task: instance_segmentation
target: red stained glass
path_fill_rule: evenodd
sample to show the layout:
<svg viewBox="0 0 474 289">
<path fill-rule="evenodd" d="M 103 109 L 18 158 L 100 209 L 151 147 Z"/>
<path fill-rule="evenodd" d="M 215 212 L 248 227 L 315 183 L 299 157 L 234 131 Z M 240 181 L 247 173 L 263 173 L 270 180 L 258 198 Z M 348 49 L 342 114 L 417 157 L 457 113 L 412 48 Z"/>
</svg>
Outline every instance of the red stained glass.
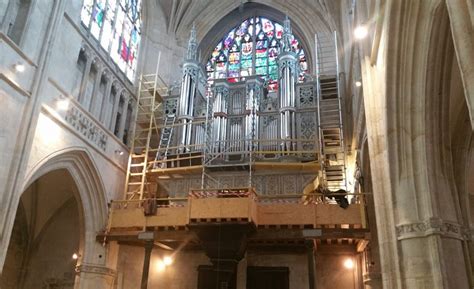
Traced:
<svg viewBox="0 0 474 289">
<path fill-rule="evenodd" d="M 261 75 L 262 78 L 269 80 L 268 85 L 269 91 L 274 91 L 278 89 L 278 76 L 277 59 L 280 52 L 280 40 L 283 34 L 283 26 L 265 17 L 253 17 L 244 21 L 226 34 L 216 46 L 212 53 L 207 63 L 206 67 L 209 77 L 221 78 L 225 78 L 230 82 L 234 82 L 238 81 L 239 77 L 243 78 L 254 74 Z M 301 69 L 300 80 L 303 80 L 308 67 L 304 51 L 296 38 L 293 38 L 291 43 L 292 49 L 298 55 Z"/>
</svg>

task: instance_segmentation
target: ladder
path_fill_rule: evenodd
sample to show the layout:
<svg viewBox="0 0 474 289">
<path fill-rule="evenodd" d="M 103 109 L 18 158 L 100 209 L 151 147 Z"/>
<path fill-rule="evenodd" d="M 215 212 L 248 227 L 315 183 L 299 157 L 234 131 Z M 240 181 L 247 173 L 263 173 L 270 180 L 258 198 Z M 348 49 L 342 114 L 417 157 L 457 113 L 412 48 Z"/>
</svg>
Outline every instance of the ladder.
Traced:
<svg viewBox="0 0 474 289">
<path fill-rule="evenodd" d="M 161 130 L 160 139 L 157 153 L 156 154 L 155 161 L 153 167 L 155 168 L 158 166 L 163 167 L 167 166 L 165 162 L 158 163 L 162 161 L 166 160 L 171 142 L 172 142 L 172 138 L 175 124 L 176 120 L 176 114 L 166 115 L 165 119 L 164 124 Z"/>
<path fill-rule="evenodd" d="M 156 182 L 147 176 L 149 165 L 149 159 L 154 159 L 157 150 L 150 149 L 153 139 L 158 138 L 159 132 L 159 123 L 161 108 L 161 97 L 166 91 L 166 87 L 158 75 L 158 70 L 161 54 L 159 52 L 155 74 L 142 74 L 139 79 L 137 102 L 132 140 L 131 145 L 124 191 L 125 193 L 125 199 L 129 200 L 138 199 L 140 200 L 152 197 Z"/>
<path fill-rule="evenodd" d="M 214 156 L 212 155 L 213 149 L 212 123 L 213 121 L 212 109 L 213 105 L 211 101 L 212 93 L 210 93 L 210 89 L 208 89 L 209 93 L 206 96 L 206 109 L 205 132 L 205 144 L 203 152 L 202 166 L 201 185 L 201 189 L 218 188 L 220 185 L 219 181 L 211 176 L 207 171 L 207 167 L 210 163 L 220 155 Z"/>
<path fill-rule="evenodd" d="M 315 38 L 316 50 L 317 98 L 318 108 L 318 121 L 321 174 L 322 184 L 332 191 L 342 189 L 347 190 L 346 169 L 346 156 L 345 151 L 342 112 L 339 72 L 337 36 L 335 31 L 333 34 L 325 35 L 318 34 Z"/>
</svg>

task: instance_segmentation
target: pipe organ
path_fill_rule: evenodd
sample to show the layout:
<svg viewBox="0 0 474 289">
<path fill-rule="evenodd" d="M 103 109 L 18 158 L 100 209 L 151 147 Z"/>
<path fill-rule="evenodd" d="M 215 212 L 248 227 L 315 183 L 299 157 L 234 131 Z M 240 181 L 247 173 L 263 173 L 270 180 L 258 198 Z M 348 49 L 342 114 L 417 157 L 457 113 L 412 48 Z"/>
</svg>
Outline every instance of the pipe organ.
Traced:
<svg viewBox="0 0 474 289">
<path fill-rule="evenodd" d="M 257 159 L 274 161 L 287 158 L 290 150 L 294 160 L 305 161 L 315 160 L 318 149 L 316 89 L 316 82 L 297 83 L 290 103 L 276 92 L 266 92 L 263 81 L 257 77 L 248 77 L 244 82 L 228 83 L 224 80 L 216 80 L 213 86 L 210 102 L 210 111 L 206 126 L 207 101 L 206 97 L 200 94 L 192 101 L 180 94 L 168 96 L 164 101 L 164 109 L 169 112 L 178 103 L 178 113 L 177 118 L 182 121 L 182 126 L 176 126 L 182 132 L 172 142 L 171 147 L 179 147 L 178 150 L 168 150 L 172 154 L 203 151 L 203 145 L 210 145 L 209 151 L 214 154 L 221 154 L 224 161 L 240 160 L 244 161 L 250 150 L 254 151 Z M 194 108 L 185 107 L 192 103 Z M 211 139 L 207 140 L 207 134 Z"/>
<path fill-rule="evenodd" d="M 195 29 L 192 30 L 185 61 L 183 65 L 183 75 L 179 95 L 173 94 L 164 98 L 165 116 L 177 118 L 176 131 L 170 143 L 167 159 L 184 154 L 203 153 L 212 154 L 206 157 L 215 164 L 241 164 L 250 162 L 250 154 L 255 162 L 262 161 L 278 162 L 283 161 L 307 162 L 317 160 L 318 142 L 317 127 L 316 82 L 298 83 L 299 68 L 297 55 L 291 50 L 291 27 L 288 19 L 285 19 L 282 40 L 282 50 L 277 60 L 279 75 L 279 89 L 275 91 L 267 91 L 264 80 L 259 76 L 248 76 L 240 81 L 231 83 L 224 79 L 215 79 L 211 87 L 207 87 L 203 66 L 197 60 L 197 46 Z M 176 111 L 176 116 L 169 112 Z"/>
</svg>

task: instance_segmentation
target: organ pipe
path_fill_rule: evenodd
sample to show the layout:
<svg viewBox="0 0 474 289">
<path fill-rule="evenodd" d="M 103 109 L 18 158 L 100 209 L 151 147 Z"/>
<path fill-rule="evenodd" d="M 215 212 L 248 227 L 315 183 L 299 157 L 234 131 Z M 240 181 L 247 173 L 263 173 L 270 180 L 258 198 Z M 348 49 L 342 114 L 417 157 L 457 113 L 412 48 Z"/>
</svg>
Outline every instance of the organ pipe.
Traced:
<svg viewBox="0 0 474 289">
<path fill-rule="evenodd" d="M 179 100 L 177 119 L 180 124 L 179 141 L 180 152 L 188 151 L 191 144 L 192 128 L 194 105 L 194 99 L 196 98 L 198 91 L 199 79 L 204 75 L 197 59 L 197 49 L 196 30 L 193 24 L 190 38 L 188 43 L 188 47 L 185 60 L 183 64 L 183 75 Z"/>
<path fill-rule="evenodd" d="M 280 95 L 280 134 L 282 150 L 287 151 L 295 150 L 296 146 L 295 140 L 296 138 L 296 119 L 295 115 L 296 105 L 296 95 L 295 84 L 297 80 L 298 70 L 298 59 L 296 53 L 291 50 L 291 26 L 290 21 L 287 16 L 284 22 L 284 30 L 282 38 L 283 52 L 278 56 L 279 73 Z"/>
<path fill-rule="evenodd" d="M 214 129 L 215 150 L 218 152 L 224 151 L 226 148 L 226 143 L 225 143 L 227 132 L 227 118 L 228 106 L 227 99 L 229 98 L 229 94 L 228 83 L 221 81 L 216 81 L 214 88 L 214 93 L 215 97 L 213 105 Z"/>
</svg>

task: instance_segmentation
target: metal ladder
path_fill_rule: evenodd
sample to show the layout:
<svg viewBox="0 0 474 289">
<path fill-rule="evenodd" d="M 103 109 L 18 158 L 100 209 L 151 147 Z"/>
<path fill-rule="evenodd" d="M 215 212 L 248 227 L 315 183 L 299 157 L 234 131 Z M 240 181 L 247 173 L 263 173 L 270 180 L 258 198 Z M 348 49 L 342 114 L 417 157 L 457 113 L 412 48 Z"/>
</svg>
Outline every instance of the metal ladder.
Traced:
<svg viewBox="0 0 474 289">
<path fill-rule="evenodd" d="M 161 129 L 160 139 L 157 153 L 156 154 L 155 161 L 153 166 L 154 168 L 158 167 L 158 162 L 161 161 L 166 160 L 172 139 L 175 124 L 176 120 L 176 115 L 175 114 L 171 115 L 166 115 L 163 127 Z M 165 162 L 160 163 L 160 167 L 165 167 Z"/>
<path fill-rule="evenodd" d="M 344 137 L 339 72 L 337 35 L 335 31 L 332 35 L 316 35 L 316 53 L 317 57 L 316 62 L 317 83 L 318 121 L 318 125 L 320 146 L 320 159 L 322 183 L 331 191 L 342 189 L 347 190 L 346 167 L 346 157 L 344 141 Z"/>
<path fill-rule="evenodd" d="M 154 159 L 153 154 L 158 152 L 149 148 L 153 138 L 158 138 L 159 132 L 159 128 L 158 124 L 161 116 L 161 95 L 167 91 L 166 87 L 159 77 L 158 72 L 161 54 L 159 52 L 155 74 L 142 74 L 139 79 L 137 102 L 134 124 L 133 135 L 130 152 L 124 191 L 125 199 L 129 200 L 136 199 L 145 199 L 151 197 L 153 184 L 147 177 L 147 172 L 149 168 L 149 159 Z"/>
<path fill-rule="evenodd" d="M 211 92 L 206 97 L 206 109 L 205 132 L 205 144 L 203 152 L 202 166 L 201 185 L 201 190 L 212 188 L 218 188 L 220 185 L 219 181 L 211 176 L 211 175 L 207 173 L 207 167 L 212 161 L 219 156 L 212 156 L 213 148 L 212 144 L 213 140 L 212 131 L 212 126 L 213 118 L 212 113 Z"/>
</svg>

